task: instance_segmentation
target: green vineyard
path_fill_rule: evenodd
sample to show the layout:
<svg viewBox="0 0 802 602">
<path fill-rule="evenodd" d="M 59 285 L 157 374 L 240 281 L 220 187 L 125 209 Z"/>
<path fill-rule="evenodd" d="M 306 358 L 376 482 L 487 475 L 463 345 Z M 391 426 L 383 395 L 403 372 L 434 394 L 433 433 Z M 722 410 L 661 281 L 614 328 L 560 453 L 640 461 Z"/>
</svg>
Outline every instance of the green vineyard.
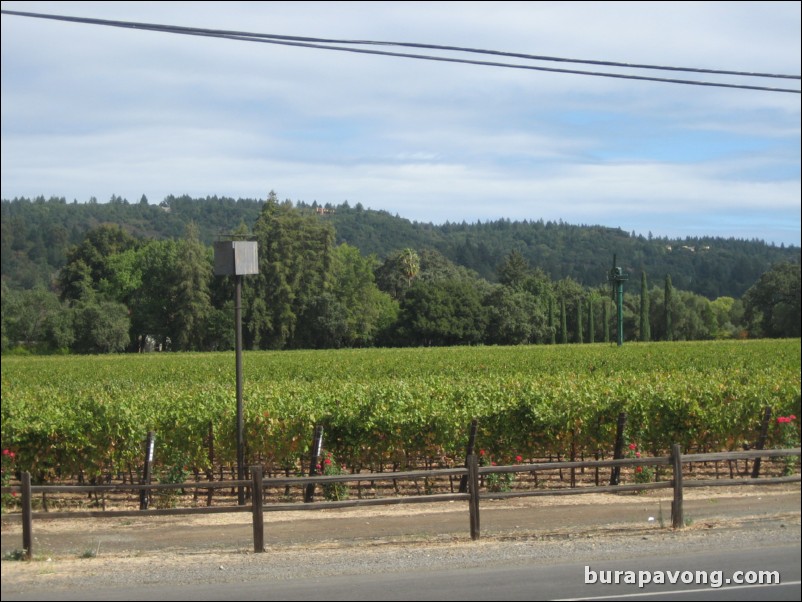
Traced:
<svg viewBox="0 0 802 602">
<path fill-rule="evenodd" d="M 452 465 L 463 462 L 469 422 L 478 419 L 477 446 L 501 463 L 559 455 L 611 453 L 619 412 L 627 412 L 626 437 L 647 454 L 664 453 L 676 442 L 685 450 L 715 451 L 740 449 L 756 440 L 765 406 L 773 410 L 768 446 L 787 444 L 789 427 L 799 446 L 799 420 L 778 423 L 776 417 L 800 416 L 800 340 L 716 342 L 628 344 L 620 348 L 606 345 L 384 349 L 321 351 L 248 352 L 244 355 L 245 434 L 247 463 L 259 462 L 275 471 L 299 468 L 308 452 L 315 424 L 325 427 L 325 450 L 350 471 Z M 146 432 L 156 431 L 156 466 L 201 471 L 236 460 L 234 354 L 160 354 L 80 357 L 6 357 L 2 363 L 2 443 L 5 462 L 13 453 L 13 470 L 29 470 L 39 481 L 140 470 Z"/>
</svg>

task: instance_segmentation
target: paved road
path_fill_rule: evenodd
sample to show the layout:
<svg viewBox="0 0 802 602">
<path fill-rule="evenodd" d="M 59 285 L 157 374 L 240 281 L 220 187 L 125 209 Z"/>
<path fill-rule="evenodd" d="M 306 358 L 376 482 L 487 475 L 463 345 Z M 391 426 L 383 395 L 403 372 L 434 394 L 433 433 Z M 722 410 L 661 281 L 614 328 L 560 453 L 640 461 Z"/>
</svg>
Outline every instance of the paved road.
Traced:
<svg viewBox="0 0 802 602">
<path fill-rule="evenodd" d="M 255 579 L 236 583 L 189 584 L 71 590 L 46 592 L 38 591 L 3 596 L 4 600 L 313 600 L 410 600 L 531 600 L 554 599 L 595 600 L 620 599 L 669 600 L 800 600 L 800 548 L 798 544 L 715 553 L 691 553 L 669 558 L 654 557 L 616 560 L 589 564 L 585 561 L 540 564 L 535 558 L 520 566 L 424 570 L 290 579 L 286 580 Z M 771 577 L 782 582 L 762 586 L 728 583 L 741 570 L 747 576 L 759 570 L 771 571 Z M 648 584 L 641 588 L 636 584 L 600 584 L 599 580 L 615 579 L 615 571 L 621 571 L 621 582 L 631 577 L 642 580 L 664 575 L 667 581 L 676 577 L 677 584 Z"/>
<path fill-rule="evenodd" d="M 195 551 L 250 550 L 254 544 L 249 514 L 224 515 L 237 522 L 204 522 L 202 518 L 186 519 L 171 517 L 89 520 L 76 523 L 74 528 L 64 529 L 62 521 L 34 521 L 34 554 L 57 557 L 76 557 L 99 546 L 103 554 L 149 554 L 181 548 Z M 380 516 L 361 510 L 284 513 L 283 519 L 271 514 L 265 514 L 265 539 L 269 547 L 313 545 L 329 541 L 399 541 L 421 534 L 443 537 L 466 537 L 469 533 L 467 503 L 431 505 L 431 511 L 421 510 L 425 505 L 414 507 L 379 508 Z M 656 527 L 662 514 L 664 521 L 670 524 L 670 503 L 651 496 L 608 496 L 616 499 L 614 503 L 586 503 L 578 499 L 562 500 L 568 504 L 545 505 L 537 498 L 483 502 L 481 517 L 481 535 L 515 536 L 521 533 L 591 532 L 604 525 L 639 528 Z M 716 492 L 716 497 L 685 500 L 685 517 L 697 525 L 724 518 L 735 521 L 748 517 L 767 517 L 780 513 L 800 510 L 802 495 L 797 485 L 786 491 L 760 494 L 753 490 L 749 496 L 729 497 Z M 1 548 L 4 555 L 22 547 L 19 522 L 3 526 Z"/>
<path fill-rule="evenodd" d="M 267 530 L 267 553 L 253 554 L 249 521 L 241 515 L 217 515 L 212 523 L 198 517 L 179 523 L 173 519 L 41 521 L 34 526 L 37 550 L 34 563 L 2 561 L 1 600 L 81 600 L 332 599 L 573 599 L 646 596 L 650 599 L 781 599 L 800 600 L 800 491 L 794 490 L 733 498 L 702 498 L 690 503 L 692 527 L 678 531 L 658 526 L 659 500 L 639 496 L 615 500 L 614 504 L 545 506 L 540 502 L 489 504 L 482 514 L 482 540 L 469 541 L 465 508 L 439 506 L 412 515 L 402 508 L 375 515 L 363 511 L 325 511 L 303 519 L 271 516 Z M 699 582 L 694 572 L 689 583 L 683 583 L 683 572 L 692 570 L 727 579 L 737 570 L 778 570 L 782 583 L 759 591 L 754 588 L 714 587 Z M 674 586 L 667 572 L 664 585 L 605 584 L 609 571 L 635 571 L 633 579 L 643 578 L 638 571 L 681 571 Z M 2 552 L 19 547 L 19 525 L 2 525 Z M 88 549 L 99 552 L 95 558 L 81 558 Z M 220 516 L 233 516 L 236 522 L 218 522 Z M 597 576 L 596 583 L 586 584 L 586 575 Z"/>
</svg>

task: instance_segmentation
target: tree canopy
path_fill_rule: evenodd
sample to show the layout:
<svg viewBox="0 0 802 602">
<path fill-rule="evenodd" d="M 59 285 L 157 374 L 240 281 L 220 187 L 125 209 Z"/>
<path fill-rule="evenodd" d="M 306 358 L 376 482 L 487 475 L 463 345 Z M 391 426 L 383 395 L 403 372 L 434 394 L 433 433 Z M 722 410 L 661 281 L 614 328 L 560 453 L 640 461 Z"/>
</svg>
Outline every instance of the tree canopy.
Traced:
<svg viewBox="0 0 802 602">
<path fill-rule="evenodd" d="M 495 261 L 492 277 L 458 263 L 442 251 L 449 244 L 413 247 L 406 243 L 381 255 L 367 254 L 356 245 L 342 241 L 332 216 L 347 213 L 393 224 L 397 218 L 342 206 L 321 211 L 279 199 L 271 192 L 254 219 L 252 228 L 242 220 L 233 229 L 234 236 L 256 240 L 259 250 L 259 274 L 246 277 L 243 296 L 244 338 L 247 349 L 276 349 L 414 345 L 590 343 L 609 340 L 612 303 L 604 279 L 607 265 L 601 267 L 594 284 L 583 283 L 576 268 L 554 279 L 547 263 L 531 259 L 531 247 L 519 244 Z M 134 235 L 120 224 L 98 223 L 60 255 L 64 263 L 46 283 L 23 286 L 38 279 L 2 277 L 2 351 L 103 353 L 158 348 L 178 351 L 228 349 L 233 346 L 233 279 L 212 276 L 213 253 L 198 223 L 191 221 L 174 237 Z M 663 276 L 664 286 L 649 288 L 645 270 L 641 271 L 641 290 L 625 290 L 623 307 L 625 340 L 685 340 L 755 336 L 800 337 L 800 263 L 793 260 L 777 262 L 756 276 L 742 300 L 725 294 L 712 299 L 676 285 L 673 273 Z M 431 228 L 441 240 L 471 232 L 465 225 Z M 199 214 L 187 200 L 173 199 L 157 211 L 178 210 Z M 117 198 L 114 210 L 151 211 L 146 203 L 129 204 Z M 474 246 L 473 258 L 494 256 L 486 242 Z M 2 243 L 18 256 L 24 254 L 13 236 Z M 235 208 L 231 203 L 205 201 L 200 206 Z M 41 202 L 32 207 L 66 206 L 62 203 Z M 555 228 L 569 239 L 571 230 L 561 225 Z M 514 222 L 497 227 L 521 232 Z M 495 233 L 496 226 L 479 228 Z M 534 229 L 553 229 L 539 223 Z"/>
</svg>

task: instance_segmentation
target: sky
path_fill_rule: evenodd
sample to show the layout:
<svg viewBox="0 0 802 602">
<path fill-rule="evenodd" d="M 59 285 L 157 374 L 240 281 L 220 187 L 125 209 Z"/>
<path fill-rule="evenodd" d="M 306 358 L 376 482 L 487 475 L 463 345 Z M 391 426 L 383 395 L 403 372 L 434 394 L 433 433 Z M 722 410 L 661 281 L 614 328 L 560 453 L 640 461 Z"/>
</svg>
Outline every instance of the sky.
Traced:
<svg viewBox="0 0 802 602">
<path fill-rule="evenodd" d="M 281 200 L 356 205 L 430 223 L 527 219 L 618 227 L 639 234 L 679 238 L 710 235 L 800 246 L 800 94 L 698 86 L 410 59 L 42 20 L 3 14 L 2 19 L 2 198 L 55 196 L 86 203 L 92 196 L 105 203 L 113 194 L 138 203 L 143 195 L 154 205 L 170 194 L 264 199 L 273 190 Z M 802 71 L 800 2 L 3 2 L 2 9 L 294 36 L 424 43 L 569 58 L 799 76 Z M 624 74 L 800 89 L 800 80 L 618 68 Z M 382 46 L 381 50 L 591 71 L 614 71 L 610 67 Z"/>
</svg>

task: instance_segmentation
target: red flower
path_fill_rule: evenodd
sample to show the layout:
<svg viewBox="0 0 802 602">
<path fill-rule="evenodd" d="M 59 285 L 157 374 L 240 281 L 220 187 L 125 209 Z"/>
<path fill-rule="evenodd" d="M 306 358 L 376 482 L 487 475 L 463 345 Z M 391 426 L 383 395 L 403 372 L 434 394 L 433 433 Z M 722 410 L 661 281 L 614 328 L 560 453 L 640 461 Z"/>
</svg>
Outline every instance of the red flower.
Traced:
<svg viewBox="0 0 802 602">
<path fill-rule="evenodd" d="M 484 449 L 480 449 L 479 452 L 479 456 L 483 456 L 485 455 L 485 451 Z"/>
<path fill-rule="evenodd" d="M 635 455 L 636 458 L 640 458 L 641 456 L 640 452 L 636 452 Z"/>
<path fill-rule="evenodd" d="M 633 450 L 637 449 L 637 445 L 634 443 L 630 443 L 629 445 L 629 449 L 632 450 Z"/>
<path fill-rule="evenodd" d="M 637 473 L 641 473 L 643 472 L 643 468 L 642 466 L 639 466 L 635 467 L 635 472 Z"/>
<path fill-rule="evenodd" d="M 327 457 L 324 461 L 325 464 L 327 465 L 331 465 L 332 463 L 331 459 Z"/>
<path fill-rule="evenodd" d="M 521 463 L 522 461 L 522 456 L 520 455 L 515 456 L 516 462 Z"/>
</svg>

